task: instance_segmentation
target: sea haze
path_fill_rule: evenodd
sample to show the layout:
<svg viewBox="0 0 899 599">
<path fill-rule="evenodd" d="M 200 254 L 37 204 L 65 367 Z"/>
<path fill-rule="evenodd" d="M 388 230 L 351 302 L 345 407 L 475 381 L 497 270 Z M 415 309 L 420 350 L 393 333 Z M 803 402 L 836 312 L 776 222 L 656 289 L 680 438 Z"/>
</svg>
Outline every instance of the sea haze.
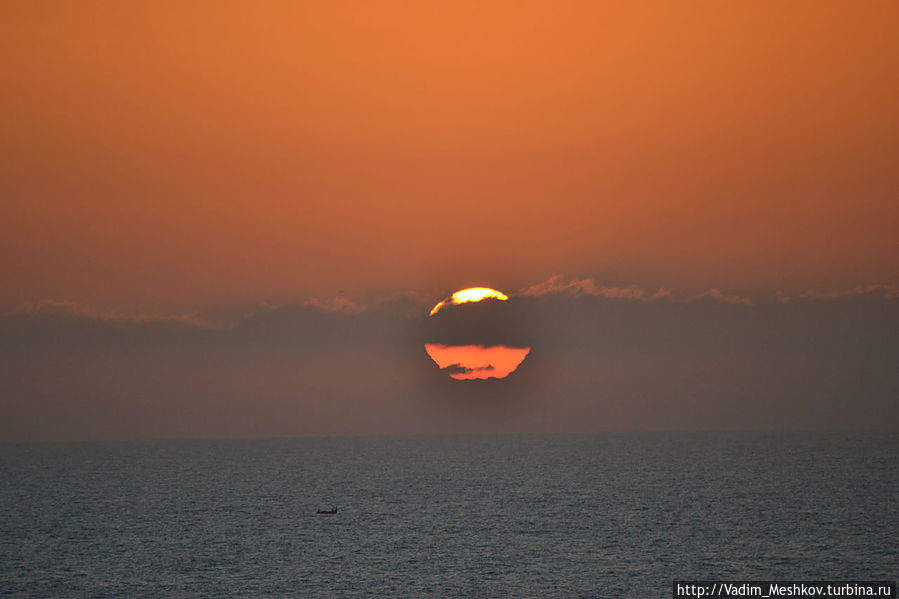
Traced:
<svg viewBox="0 0 899 599">
<path fill-rule="evenodd" d="M 866 579 L 895 580 L 899 521 L 899 436 L 895 433 L 705 433 L 299 439 L 0 445 L 0 593 L 3 597 L 270 596 L 321 597 L 478 596 L 669 597 L 674 579 Z M 337 507 L 334 516 L 315 513 Z"/>
</svg>

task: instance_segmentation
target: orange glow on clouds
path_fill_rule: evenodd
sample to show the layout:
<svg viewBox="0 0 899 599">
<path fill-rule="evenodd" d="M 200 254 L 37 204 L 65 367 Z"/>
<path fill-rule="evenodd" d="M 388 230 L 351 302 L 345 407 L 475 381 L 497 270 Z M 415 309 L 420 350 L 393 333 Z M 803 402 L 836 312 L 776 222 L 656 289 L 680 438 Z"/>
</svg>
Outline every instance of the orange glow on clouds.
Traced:
<svg viewBox="0 0 899 599">
<path fill-rule="evenodd" d="M 474 287 L 457 291 L 448 299 L 439 302 L 430 310 L 430 315 L 434 315 L 443 307 L 448 303 L 455 305 L 470 302 L 476 302 L 488 299 L 508 300 L 508 296 L 499 291 L 491 288 L 481 287 Z"/>
<path fill-rule="evenodd" d="M 452 378 L 459 380 L 484 379 L 491 378 L 505 378 L 515 370 L 530 352 L 530 348 L 514 348 L 502 346 L 485 347 L 476 345 L 454 346 L 449 346 L 438 344 L 426 344 L 425 349 L 433 361 L 442 369 L 450 367 L 456 367 L 449 373 Z"/>
</svg>

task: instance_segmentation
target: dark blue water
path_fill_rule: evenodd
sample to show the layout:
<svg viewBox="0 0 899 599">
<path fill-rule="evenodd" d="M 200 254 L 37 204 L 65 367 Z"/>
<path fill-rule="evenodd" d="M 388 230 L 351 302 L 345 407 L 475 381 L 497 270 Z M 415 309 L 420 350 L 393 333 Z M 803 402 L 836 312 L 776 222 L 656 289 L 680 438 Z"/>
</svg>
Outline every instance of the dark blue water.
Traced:
<svg viewBox="0 0 899 599">
<path fill-rule="evenodd" d="M 895 579 L 899 562 L 899 435 L 892 433 L 830 433 L 744 434 L 685 434 L 305 439 L 0 446 L 0 597 L 233 597 L 504 597 L 670 597 L 673 579 Z M 316 515 L 316 509 L 339 508 L 337 515 Z"/>
</svg>

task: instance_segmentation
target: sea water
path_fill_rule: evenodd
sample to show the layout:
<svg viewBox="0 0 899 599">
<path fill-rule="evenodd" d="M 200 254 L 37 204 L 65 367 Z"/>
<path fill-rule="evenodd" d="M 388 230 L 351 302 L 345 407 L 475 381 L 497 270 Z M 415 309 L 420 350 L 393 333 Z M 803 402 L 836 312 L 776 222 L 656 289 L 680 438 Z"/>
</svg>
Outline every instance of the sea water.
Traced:
<svg viewBox="0 0 899 599">
<path fill-rule="evenodd" d="M 892 432 L 866 433 L 686 433 L 347 438 L 0 445 L 0 597 L 670 597 L 673 579 L 767 580 L 895 580 L 899 561 L 899 435 Z M 336 507 L 336 515 L 316 514 Z"/>
</svg>

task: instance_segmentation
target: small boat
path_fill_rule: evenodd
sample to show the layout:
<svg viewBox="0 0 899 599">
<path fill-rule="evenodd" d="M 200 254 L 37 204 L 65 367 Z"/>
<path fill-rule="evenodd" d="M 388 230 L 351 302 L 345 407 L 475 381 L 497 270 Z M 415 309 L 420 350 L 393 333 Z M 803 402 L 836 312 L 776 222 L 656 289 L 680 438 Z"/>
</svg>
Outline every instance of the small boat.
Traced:
<svg viewBox="0 0 899 599">
<path fill-rule="evenodd" d="M 323 510 L 319 509 L 315 512 L 318 514 L 335 514 L 339 511 L 336 507 L 330 510 Z"/>
</svg>

